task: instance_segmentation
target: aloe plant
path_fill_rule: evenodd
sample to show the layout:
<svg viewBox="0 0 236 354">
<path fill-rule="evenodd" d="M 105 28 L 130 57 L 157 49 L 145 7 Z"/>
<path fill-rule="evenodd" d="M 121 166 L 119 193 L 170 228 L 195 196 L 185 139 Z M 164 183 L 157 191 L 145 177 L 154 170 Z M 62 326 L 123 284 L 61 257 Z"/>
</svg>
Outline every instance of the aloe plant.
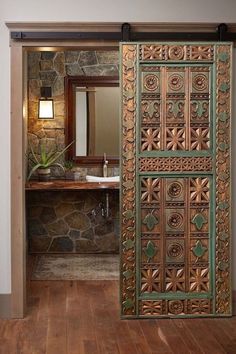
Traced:
<svg viewBox="0 0 236 354">
<path fill-rule="evenodd" d="M 49 168 L 53 166 L 57 166 L 61 168 L 64 172 L 64 168 L 62 164 L 56 162 L 74 142 L 73 140 L 71 143 L 66 146 L 63 150 L 59 152 L 54 150 L 47 153 L 45 145 L 41 145 L 41 151 L 40 158 L 37 157 L 33 150 L 32 146 L 29 143 L 30 148 L 30 152 L 31 156 L 29 154 L 29 159 L 34 165 L 30 171 L 29 175 L 28 176 L 28 180 L 30 179 L 33 173 L 39 169 L 45 169 Z"/>
</svg>

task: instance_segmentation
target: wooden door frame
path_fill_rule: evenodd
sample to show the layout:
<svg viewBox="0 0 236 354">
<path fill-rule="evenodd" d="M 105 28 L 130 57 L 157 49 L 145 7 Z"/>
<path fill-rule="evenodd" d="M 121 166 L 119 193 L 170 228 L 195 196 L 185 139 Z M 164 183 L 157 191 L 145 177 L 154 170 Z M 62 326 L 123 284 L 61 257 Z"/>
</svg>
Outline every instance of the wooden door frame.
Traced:
<svg viewBox="0 0 236 354">
<path fill-rule="evenodd" d="M 23 318 L 25 313 L 26 305 L 26 269 L 25 202 L 25 147 L 26 143 L 25 134 L 27 126 L 27 109 L 23 111 L 23 107 L 27 100 L 24 96 L 24 77 L 25 73 L 23 56 L 27 49 L 38 50 L 43 47 L 48 47 L 55 50 L 66 48 L 81 48 L 118 46 L 118 42 L 100 41 L 71 41 L 67 40 L 61 41 L 33 41 L 11 40 L 10 44 L 11 58 L 10 72 L 11 76 L 11 89 L 10 93 L 11 115 L 11 132 L 10 136 L 11 140 L 10 144 L 11 148 L 11 253 L 11 307 L 10 312 L 12 318 Z M 25 31 L 23 30 L 42 31 L 71 31 L 75 30 L 80 31 L 120 31 L 121 23 L 19 23 L 11 22 L 6 24 L 10 30 Z M 141 30 L 146 31 L 164 31 L 180 32 L 178 31 L 194 32 L 205 31 L 214 32 L 217 24 L 211 23 L 183 23 L 132 23 L 133 28 L 137 31 Z M 236 24 L 231 24 L 232 31 L 236 31 Z"/>
</svg>

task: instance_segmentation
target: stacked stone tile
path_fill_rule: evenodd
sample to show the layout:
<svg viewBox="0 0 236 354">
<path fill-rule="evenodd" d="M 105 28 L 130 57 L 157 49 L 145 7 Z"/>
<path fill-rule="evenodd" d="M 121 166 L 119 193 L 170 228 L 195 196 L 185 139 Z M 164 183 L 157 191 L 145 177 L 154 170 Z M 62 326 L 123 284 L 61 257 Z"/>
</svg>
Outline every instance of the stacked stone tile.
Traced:
<svg viewBox="0 0 236 354">
<path fill-rule="evenodd" d="M 104 192 L 100 191 L 62 191 L 58 192 L 38 191 L 30 191 L 27 195 L 28 246 L 30 253 L 118 253 L 119 247 L 119 206 L 118 193 L 111 190 L 110 217 L 106 218 L 102 216 L 100 203 L 104 200 Z"/>
</svg>

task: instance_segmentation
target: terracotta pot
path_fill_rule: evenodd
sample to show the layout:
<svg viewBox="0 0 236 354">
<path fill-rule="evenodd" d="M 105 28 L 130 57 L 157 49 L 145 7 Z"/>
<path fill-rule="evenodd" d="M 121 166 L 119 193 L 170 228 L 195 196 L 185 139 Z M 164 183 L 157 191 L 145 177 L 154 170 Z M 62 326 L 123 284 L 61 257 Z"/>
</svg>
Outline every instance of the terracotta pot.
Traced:
<svg viewBox="0 0 236 354">
<path fill-rule="evenodd" d="M 41 180 L 46 181 L 50 179 L 51 175 L 51 169 L 49 168 L 41 168 L 37 169 L 37 171 L 39 180 Z"/>
</svg>

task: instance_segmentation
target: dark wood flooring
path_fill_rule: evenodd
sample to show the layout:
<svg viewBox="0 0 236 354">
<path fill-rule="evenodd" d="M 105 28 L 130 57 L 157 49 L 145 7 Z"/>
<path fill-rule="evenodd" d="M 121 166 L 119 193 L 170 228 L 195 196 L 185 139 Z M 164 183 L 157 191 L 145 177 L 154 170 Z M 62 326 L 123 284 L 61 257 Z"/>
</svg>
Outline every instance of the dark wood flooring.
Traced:
<svg viewBox="0 0 236 354">
<path fill-rule="evenodd" d="M 138 320 L 120 320 L 119 315 L 118 290 L 118 281 L 98 281 L 94 282 L 88 281 L 31 281 L 29 285 L 28 310 L 26 318 L 22 320 L 0 320 L 0 354 L 7 354 L 112 354 L 174 354 L 200 353 L 211 354 L 236 354 L 236 317 L 225 319 L 184 319 Z"/>
</svg>

